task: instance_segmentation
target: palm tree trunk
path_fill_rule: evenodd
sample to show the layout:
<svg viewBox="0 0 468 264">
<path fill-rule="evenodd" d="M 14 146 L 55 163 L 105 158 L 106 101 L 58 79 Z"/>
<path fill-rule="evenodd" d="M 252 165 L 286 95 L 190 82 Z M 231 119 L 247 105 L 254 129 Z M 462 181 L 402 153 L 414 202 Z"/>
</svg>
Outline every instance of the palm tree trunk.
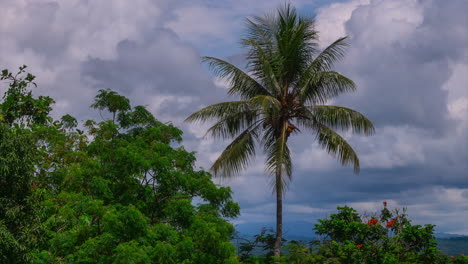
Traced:
<svg viewBox="0 0 468 264">
<path fill-rule="evenodd" d="M 283 200 L 282 187 L 281 170 L 278 170 L 276 174 L 276 197 L 277 201 L 276 220 L 276 235 L 274 247 L 274 256 L 276 257 L 280 257 L 281 250 L 282 236 L 282 204 Z"/>
</svg>

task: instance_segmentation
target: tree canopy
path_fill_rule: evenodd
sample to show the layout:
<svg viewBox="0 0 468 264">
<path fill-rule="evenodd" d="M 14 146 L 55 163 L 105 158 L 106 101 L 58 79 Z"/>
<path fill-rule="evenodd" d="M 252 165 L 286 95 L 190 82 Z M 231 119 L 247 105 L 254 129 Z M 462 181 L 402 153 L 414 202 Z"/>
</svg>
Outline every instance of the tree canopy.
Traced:
<svg viewBox="0 0 468 264">
<path fill-rule="evenodd" d="M 238 263 L 234 247 L 229 240 L 235 228 L 226 220 L 239 214 L 239 206 L 231 200 L 231 189 L 213 184 L 210 173 L 194 168 L 195 154 L 188 152 L 181 146 L 175 148 L 182 140 L 182 131 L 170 124 L 161 123 L 143 106 L 131 107 L 129 100 L 115 91 L 100 90 L 92 107 L 113 113 L 113 120 L 89 120 L 80 125 L 72 115 L 66 115 L 59 120 L 54 120 L 47 114 L 52 110 L 50 97 L 34 97 L 29 88 L 35 76 L 29 74 L 25 75 L 23 66 L 17 75 L 13 76 L 7 71 L 3 71 L 2 79 L 10 83 L 0 104 L 2 118 L 0 124 L 0 150 L 2 154 L 0 166 L 0 262 L 5 263 L 222 263 Z"/>
</svg>

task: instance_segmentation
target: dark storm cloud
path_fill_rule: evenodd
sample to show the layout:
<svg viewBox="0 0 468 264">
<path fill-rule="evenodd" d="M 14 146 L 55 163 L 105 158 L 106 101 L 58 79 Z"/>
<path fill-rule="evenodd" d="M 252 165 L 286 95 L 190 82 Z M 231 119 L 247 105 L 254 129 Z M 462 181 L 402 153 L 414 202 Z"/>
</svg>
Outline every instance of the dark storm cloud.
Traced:
<svg viewBox="0 0 468 264">
<path fill-rule="evenodd" d="M 157 29 L 153 31 L 148 32 L 144 38 L 137 41 L 127 40 L 122 40 L 117 45 L 116 51 L 117 55 L 115 59 L 106 60 L 98 58 L 91 58 L 84 62 L 82 66 L 82 73 L 85 78 L 90 77 L 97 82 L 98 86 L 108 86 L 121 91 L 127 92 L 131 90 L 142 89 L 150 89 L 159 94 L 188 95 L 199 95 L 204 89 L 212 87 L 211 81 L 206 73 L 202 73 L 201 67 L 199 67 L 199 56 L 195 49 L 191 46 L 182 42 L 176 34 L 170 30 L 166 29 Z"/>
<path fill-rule="evenodd" d="M 458 60 L 466 51 L 468 39 L 468 33 L 467 29 L 468 23 L 468 16 L 460 15 L 468 10 L 468 2 L 464 0 L 440 1 L 435 0 L 428 0 L 424 1 L 420 1 L 424 8 L 424 19 L 423 23 L 415 34 L 415 38 L 420 40 L 414 43 L 411 52 L 417 53 L 419 51 L 425 54 L 427 58 L 435 60 L 443 59 L 448 57 L 453 60 Z"/>
<path fill-rule="evenodd" d="M 361 159 L 362 172 L 353 176 L 350 168 L 339 169 L 338 164 L 317 154 L 318 146 L 313 144 L 302 151 L 312 137 L 300 136 L 295 144 L 299 162 L 294 181 L 291 185 L 289 203 L 307 204 L 322 208 L 332 208 L 337 204 L 352 204 L 363 210 L 374 208 L 384 200 L 391 200 L 401 206 L 408 206 L 412 216 L 419 222 L 436 223 L 440 231 L 467 232 L 468 228 L 460 221 L 466 215 L 468 180 L 467 121 L 468 112 L 467 101 L 449 100 L 449 94 L 468 95 L 461 82 L 445 87 L 454 73 L 455 64 L 467 64 L 468 21 L 462 10 L 468 10 L 468 1 L 389 1 L 375 0 L 371 1 L 356 1 L 349 19 L 344 20 L 345 33 L 350 36 L 351 44 L 344 62 L 337 64 L 337 69 L 355 81 L 358 87 L 358 93 L 341 96 L 333 104 L 349 106 L 363 113 L 371 119 L 377 127 L 377 134 L 371 138 L 353 137 L 343 133 L 357 151 Z M 446 213 L 456 215 L 459 220 L 445 221 L 440 216 Z M 331 7 L 327 12 L 342 12 Z M 331 14 L 324 13 L 323 18 Z"/>
<path fill-rule="evenodd" d="M 391 200 L 392 204 L 406 206 L 418 221 L 438 224 L 441 231 L 468 232 L 461 219 L 467 218 L 468 182 L 468 100 L 465 78 L 453 78 L 454 72 L 463 77 L 468 64 L 468 16 L 468 2 L 464 0 L 439 1 L 421 0 L 352 0 L 342 4 L 334 3 L 318 11 L 317 22 L 329 19 L 330 27 L 319 31 L 325 40 L 335 39 L 343 35 L 350 35 L 351 45 L 344 61 L 337 64 L 337 69 L 357 82 L 358 92 L 337 98 L 333 103 L 352 107 L 368 116 L 377 125 L 377 135 L 367 138 L 345 135 L 361 157 L 362 173 L 354 176 L 350 167 L 343 168 L 313 143 L 313 135 L 302 135 L 291 142 L 295 165 L 294 179 L 286 196 L 287 220 L 322 218 L 337 205 L 349 204 L 363 210 L 378 208 L 383 200 Z M 111 88 L 129 97 L 134 104 L 146 105 L 162 121 L 172 121 L 185 130 L 184 143 L 187 149 L 196 151 L 200 165 L 208 168 L 227 142 L 202 139 L 206 126 L 183 124 L 182 120 L 189 114 L 203 106 L 216 102 L 235 99 L 226 97 L 222 81 L 214 79 L 200 61 L 200 54 L 220 56 L 241 67 L 246 64 L 239 49 L 238 41 L 244 25 L 242 21 L 245 16 L 258 15 L 278 6 L 279 2 L 263 1 L 215 1 L 197 1 L 137 0 L 133 1 L 115 0 L 110 4 L 106 1 L 43 1 L 3 0 L 4 15 L 0 17 L 0 65 L 12 69 L 26 63 L 37 76 L 40 92 L 54 97 L 58 103 L 54 106 L 58 114 L 71 113 L 86 120 L 92 99 L 98 89 Z M 238 220 L 272 222 L 275 205 L 268 179 L 263 172 L 263 161 L 260 156 L 244 175 L 221 183 L 232 186 L 236 200 L 240 202 L 242 215 Z M 311 1 L 295 1 L 300 8 Z M 443 218 L 443 214 L 452 215 L 450 222 Z M 342 32 L 332 32 L 342 27 Z"/>
<path fill-rule="evenodd" d="M 468 108 L 463 108 L 464 101 L 455 102 L 452 94 L 468 96 L 462 89 L 463 82 L 456 82 L 447 87 L 448 81 L 452 78 L 456 64 L 467 64 L 467 21 L 462 10 L 468 10 L 468 2 L 464 1 L 414 1 L 406 0 L 398 1 L 355 1 L 348 19 L 344 19 L 344 34 L 350 36 L 351 45 L 343 62 L 337 64 L 337 69 L 357 82 L 358 92 L 340 97 L 332 103 L 351 107 L 363 113 L 373 121 L 377 128 L 377 135 L 368 138 L 351 136 L 346 133 L 342 133 L 354 147 L 360 156 L 362 169 L 360 175 L 354 175 L 349 167 L 342 168 L 333 158 L 328 158 L 316 144 L 311 144 L 313 136 L 301 135 L 290 143 L 295 154 L 296 170 L 286 198 L 287 206 L 304 205 L 318 209 L 331 210 L 338 205 L 348 204 L 365 211 L 376 211 L 384 200 L 392 201 L 392 206 L 406 206 L 417 223 L 436 223 L 440 231 L 461 232 L 467 233 L 468 229 L 461 221 L 466 215 L 468 180 L 467 122 L 462 116 L 468 116 Z M 262 206 L 274 200 L 257 194 L 259 203 L 249 202 L 249 214 L 268 211 Z M 288 215 L 291 222 L 308 216 L 312 220 L 316 217 L 323 217 L 323 213 L 311 211 L 304 207 L 302 216 L 296 212 Z M 331 11 L 344 16 L 338 6 L 333 6 L 321 17 L 334 17 Z M 455 216 L 450 222 L 441 218 L 445 213 Z"/>
<path fill-rule="evenodd" d="M 56 2 L 38 3 L 27 4 L 22 11 L 23 11 L 27 19 L 21 21 L 16 29 L 18 48 L 23 49 L 31 49 L 37 53 L 44 54 L 50 58 L 57 59 L 57 57 L 62 55 L 68 45 L 69 37 L 67 32 L 63 32 L 61 28 L 57 27 L 51 27 L 54 23 L 58 11 L 61 6 Z M 34 24 L 30 22 L 34 20 Z"/>
<path fill-rule="evenodd" d="M 117 45 L 115 58 L 108 59 L 90 58 L 81 65 L 82 78 L 88 82 L 97 89 L 110 88 L 131 98 L 134 104 L 146 105 L 155 114 L 157 118 L 164 122 L 171 121 L 186 131 L 184 138 L 184 144 L 191 150 L 197 149 L 200 139 L 194 136 L 183 121 L 188 116 L 193 112 L 202 107 L 226 99 L 224 89 L 214 86 L 213 79 L 202 65 L 199 53 L 190 45 L 183 41 L 170 29 L 158 28 L 146 33 L 144 37 L 138 40 L 122 40 Z"/>
<path fill-rule="evenodd" d="M 339 102 L 355 106 L 365 113 L 378 125 L 409 125 L 424 128 L 436 133 L 443 133 L 450 124 L 447 112 L 447 91 L 442 89 L 443 84 L 447 81 L 452 73 L 451 62 L 463 56 L 467 46 L 461 43 L 468 43 L 468 35 L 466 31 L 468 21 L 464 15 L 453 15 L 468 9 L 468 1 L 419 1 L 420 14 L 410 14 L 402 18 L 395 14 L 395 18 L 387 18 L 389 14 L 384 14 L 391 4 L 386 1 L 372 1 L 370 5 L 361 6 L 355 10 L 346 25 L 346 32 L 351 36 L 351 47 L 344 63 L 338 68 L 356 80 L 359 88 L 365 91 L 357 95 L 343 97 Z"/>
<path fill-rule="evenodd" d="M 445 169 L 436 171 L 430 169 L 418 168 L 401 168 L 399 169 L 365 169 L 358 175 L 353 175 L 350 169 L 339 169 L 331 171 L 313 172 L 298 172 L 295 178 L 295 182 L 299 182 L 302 184 L 292 184 L 289 192 L 294 193 L 293 199 L 299 202 L 308 201 L 312 204 L 329 205 L 338 204 L 348 202 L 375 201 L 381 201 L 391 199 L 400 199 L 402 193 L 420 189 L 424 189 L 436 187 L 455 188 L 468 188 L 468 181 L 463 173 L 458 172 L 458 174 L 452 173 L 449 176 Z"/>
</svg>

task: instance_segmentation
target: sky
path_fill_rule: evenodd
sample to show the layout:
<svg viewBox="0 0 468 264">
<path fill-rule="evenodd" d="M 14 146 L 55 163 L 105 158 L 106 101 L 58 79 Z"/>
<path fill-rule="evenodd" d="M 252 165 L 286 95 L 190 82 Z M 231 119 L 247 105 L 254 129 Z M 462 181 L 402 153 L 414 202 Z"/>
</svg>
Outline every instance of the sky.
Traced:
<svg viewBox="0 0 468 264">
<path fill-rule="evenodd" d="M 355 176 L 351 167 L 343 167 L 316 144 L 313 135 L 304 134 L 292 139 L 291 146 L 294 164 L 293 180 L 289 185 L 284 204 L 285 223 L 310 222 L 329 216 L 337 206 L 349 205 L 368 215 L 379 211 L 384 200 L 392 207 L 406 207 L 409 215 L 417 224 L 436 224 L 438 232 L 468 234 L 468 118 L 468 0 L 350 0 L 346 1 L 296 0 L 291 2 L 302 15 L 314 17 L 320 36 L 320 47 L 324 48 L 339 37 L 349 36 L 351 44 L 344 59 L 336 65 L 336 69 L 356 82 L 358 91 L 335 98 L 329 103 L 350 107 L 369 117 L 376 125 L 376 135 L 369 137 L 357 136 L 346 132 L 342 133 L 358 153 L 361 163 L 361 173 Z M 270 13 L 285 2 L 277 0 L 99 0 L 0 0 L 0 68 L 15 69 L 24 64 L 37 78 L 38 88 L 33 92 L 53 97 L 56 101 L 53 116 L 58 117 L 69 112 L 80 120 L 98 117 L 89 107 L 98 89 L 111 88 L 130 98 L 134 105 L 145 105 L 163 122 L 171 122 L 184 130 L 184 148 L 197 152 L 197 166 L 208 168 L 228 143 L 203 137 L 208 125 L 187 124 L 182 121 L 192 112 L 213 103 L 238 99 L 226 96 L 226 82 L 213 76 L 201 62 L 200 56 L 213 56 L 230 61 L 241 67 L 245 65 L 240 39 L 245 31 L 245 17 Z M 241 205 L 241 215 L 232 222 L 239 225 L 274 223 L 275 201 L 271 187 L 271 178 L 264 173 L 263 157 L 259 156 L 245 172 L 232 179 L 215 179 L 220 184 L 232 187 L 234 199 Z"/>
</svg>

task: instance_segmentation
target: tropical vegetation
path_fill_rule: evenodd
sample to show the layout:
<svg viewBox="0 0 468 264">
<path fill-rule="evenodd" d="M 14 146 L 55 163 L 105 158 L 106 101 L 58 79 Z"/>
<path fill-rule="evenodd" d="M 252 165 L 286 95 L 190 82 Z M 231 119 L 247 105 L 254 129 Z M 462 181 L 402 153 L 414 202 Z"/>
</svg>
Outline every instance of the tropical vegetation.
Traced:
<svg viewBox="0 0 468 264">
<path fill-rule="evenodd" d="M 468 264 L 468 256 L 462 255 L 449 257 L 437 250 L 432 225 L 412 225 L 405 211 L 388 209 L 385 202 L 380 214 L 361 216 L 351 207 L 338 207 L 338 212 L 321 221 L 314 227 L 321 239 L 309 242 L 288 241 L 279 258 L 274 256 L 276 233 L 263 230 L 254 241 L 245 242 L 237 250 L 230 241 L 235 234 L 234 227 L 226 220 L 238 216 L 239 206 L 231 200 L 231 189 L 214 185 L 208 172 L 194 169 L 195 155 L 188 152 L 180 145 L 183 132 L 169 123 L 161 123 L 143 106 L 132 107 L 128 99 L 111 90 L 100 90 L 91 108 L 110 113 L 111 119 L 98 121 L 89 120 L 81 124 L 69 114 L 56 121 L 50 115 L 54 100 L 45 96 L 34 97 L 31 91 L 35 77 L 26 73 L 23 66 L 16 75 L 4 69 L 0 79 L 10 83 L 0 102 L 0 221 L 0 263 L 184 263 L 188 264 L 209 263 L 313 263 L 317 264 L 346 263 L 352 264 L 365 263 L 393 264 L 402 263 L 439 263 Z M 261 247 L 263 254 L 253 254 L 253 249 Z"/>
<path fill-rule="evenodd" d="M 361 215 L 351 207 L 338 207 L 338 212 L 318 222 L 314 228 L 320 239 L 313 241 L 287 241 L 282 236 L 282 200 L 293 170 L 289 137 L 307 131 L 312 133 L 321 147 L 338 158 L 342 165 L 353 164 L 355 173 L 359 171 L 359 159 L 352 147 L 335 130 L 371 135 L 375 128 L 367 118 L 352 109 L 327 104 L 331 98 L 356 89 L 353 81 L 333 70 L 334 63 L 343 57 L 348 42 L 346 37 L 339 39 L 323 50 L 318 49 L 318 35 L 312 19 L 299 16 L 291 5 L 286 5 L 274 14 L 248 20 L 248 31 L 242 42 L 247 51 L 247 65 L 245 71 L 223 60 L 211 57 L 204 58 L 216 75 L 229 81 L 229 95 L 237 96 L 239 100 L 211 105 L 196 112 L 186 119 L 191 122 L 215 120 L 214 124 L 208 131 L 208 135 L 223 139 L 233 139 L 211 168 L 215 175 L 227 177 L 238 174 L 248 166 L 260 147 L 266 157 L 266 172 L 271 175 L 277 202 L 277 230 L 262 230 L 252 241 L 246 240 L 237 249 L 231 241 L 237 235 L 230 220 L 240 214 L 239 205 L 233 201 L 231 188 L 214 184 L 211 173 L 195 167 L 196 155 L 182 147 L 182 130 L 169 123 L 160 122 L 145 106 L 133 106 L 129 99 L 110 89 L 99 90 L 90 106 L 102 119 L 80 121 L 68 113 L 57 120 L 51 114 L 55 100 L 48 96 L 37 96 L 32 90 L 36 85 L 35 76 L 27 72 L 24 65 L 15 73 L 5 69 L 0 74 L 0 184 L 0 263 L 23 264 L 95 263 L 130 264 L 156 263 L 161 264 L 238 264 L 242 263 L 349 264 L 447 264 L 468 264 L 468 255 L 448 256 L 437 249 L 433 225 L 413 225 L 405 210 L 390 209 L 385 201 L 380 212 L 373 215 Z M 261 254 L 254 254 L 255 249 L 261 249 Z"/>
<path fill-rule="evenodd" d="M 354 166 L 354 172 L 358 172 L 360 167 L 357 154 L 346 140 L 334 130 L 349 131 L 366 135 L 374 134 L 374 126 L 365 116 L 354 110 L 344 107 L 325 104 L 334 97 L 356 89 L 354 82 L 350 79 L 333 70 L 334 63 L 343 57 L 345 49 L 348 44 L 346 37 L 338 39 L 322 51 L 318 50 L 318 33 L 314 28 L 314 19 L 299 16 L 294 8 L 288 4 L 274 14 L 247 19 L 248 25 L 246 36 L 241 41 L 247 51 L 247 61 L 246 72 L 226 61 L 211 57 L 204 58 L 217 76 L 226 79 L 229 85 L 228 95 L 237 96 L 240 100 L 220 103 L 208 106 L 194 113 L 187 118 L 189 122 L 216 120 L 206 133 L 212 137 L 224 139 L 233 139 L 215 162 L 211 168 L 215 175 L 225 177 L 235 175 L 246 168 L 254 157 L 259 147 L 263 150 L 266 160 L 266 172 L 271 175 L 276 197 L 276 233 L 274 255 L 279 258 L 281 252 L 283 208 L 283 198 L 288 183 L 291 179 L 293 166 L 290 149 L 288 144 L 290 136 L 306 131 L 312 133 L 321 147 L 338 158 L 342 165 L 350 164 Z"/>
<path fill-rule="evenodd" d="M 348 206 L 338 207 L 336 213 L 332 214 L 326 219 L 320 219 L 314 228 L 319 239 L 308 241 L 289 241 L 285 247 L 285 254 L 278 259 L 273 258 L 274 235 L 266 230 L 257 235 L 254 240 L 243 242 L 240 247 L 240 257 L 243 263 L 283 263 L 306 264 L 405 264 L 438 264 L 457 263 L 464 264 L 468 263 L 468 255 L 449 256 L 441 253 L 437 248 L 437 243 L 433 233 L 435 225 L 415 225 L 409 220 L 405 209 L 391 209 L 387 206 L 387 202 L 383 202 L 383 206 L 380 212 L 374 215 L 361 215 L 354 209 Z M 253 254 L 256 247 L 262 249 L 262 254 Z"/>
<path fill-rule="evenodd" d="M 80 125 L 73 116 L 67 115 L 56 121 L 49 115 L 53 101 L 50 97 L 34 97 L 29 87 L 34 84 L 34 75 L 24 73 L 26 67 L 22 67 L 19 72 L 14 74 L 5 69 L 0 78 L 8 82 L 9 86 L 0 102 L 0 263 L 213 263 L 238 263 L 234 247 L 229 240 L 235 228 L 226 220 L 239 214 L 239 206 L 231 200 L 231 189 L 214 185 L 208 172 L 194 169 L 195 156 L 180 146 L 175 148 L 182 139 L 182 131 L 168 123 L 161 123 L 143 106 L 132 107 L 128 99 L 110 90 L 101 90 L 96 97 L 93 108 L 111 113 L 112 119 L 99 121 L 89 120 Z"/>
</svg>

